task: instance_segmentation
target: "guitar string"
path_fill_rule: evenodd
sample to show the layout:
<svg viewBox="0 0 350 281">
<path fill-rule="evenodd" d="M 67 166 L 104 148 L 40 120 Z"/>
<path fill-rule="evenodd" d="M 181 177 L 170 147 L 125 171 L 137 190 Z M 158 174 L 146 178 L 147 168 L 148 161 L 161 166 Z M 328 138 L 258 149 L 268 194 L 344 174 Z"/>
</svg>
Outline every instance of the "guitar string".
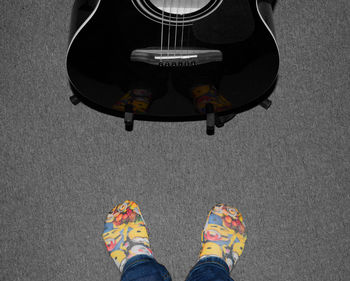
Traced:
<svg viewBox="0 0 350 281">
<path fill-rule="evenodd" d="M 182 5 L 181 4 L 181 0 L 178 1 L 178 5 L 173 6 L 173 0 L 171 0 L 168 13 L 169 13 L 168 34 L 168 40 L 167 56 L 170 56 L 171 33 L 172 19 L 172 14 L 176 7 L 175 25 L 174 44 L 174 55 L 176 54 L 177 46 L 178 21 L 179 7 L 183 8 L 182 17 L 182 21 L 181 44 L 181 49 L 183 49 L 185 25 L 185 16 L 186 4 Z M 163 55 L 163 51 L 164 31 L 164 25 L 165 25 L 164 21 L 165 5 L 167 4 L 167 0 L 163 0 L 162 14 L 161 41 L 161 58 Z M 190 4 L 188 8 L 188 13 L 193 13 L 192 9 L 200 8 L 199 7 L 199 1 L 201 0 L 190 0 Z M 190 34 L 188 31 L 188 35 L 187 44 L 191 45 L 190 44 Z M 187 55 L 189 55 L 189 48 L 187 48 Z"/>
<path fill-rule="evenodd" d="M 183 37 L 184 32 L 184 28 L 185 16 L 185 7 L 186 1 L 185 4 L 181 7 L 183 7 L 182 16 L 182 25 L 181 40 L 181 50 L 183 50 L 183 41 L 184 35 Z"/>
<path fill-rule="evenodd" d="M 174 43 L 173 54 L 176 55 L 177 47 L 177 38 L 178 28 L 179 22 L 178 24 L 179 12 L 179 8 L 182 7 L 182 20 L 181 43 L 181 50 L 183 50 L 184 37 L 185 29 L 185 16 L 186 4 L 182 5 L 181 6 L 182 0 L 175 0 L 178 4 L 173 7 L 173 0 L 171 0 L 169 9 L 168 14 L 169 12 L 168 35 L 168 44 L 167 55 L 169 58 L 170 52 L 171 37 L 172 15 L 173 11 L 176 7 L 175 26 Z M 163 56 L 163 51 L 164 29 L 164 16 L 166 0 L 163 0 L 162 14 L 161 33 L 161 60 Z M 190 14 L 200 9 L 200 5 L 199 0 L 190 0 L 190 4 L 188 8 L 188 13 Z M 188 46 L 187 51 L 187 55 L 189 55 L 190 43 L 190 33 L 188 28 L 188 35 L 187 42 Z M 192 7 L 193 1 L 194 3 L 194 7 Z"/>
<path fill-rule="evenodd" d="M 187 42 L 188 45 L 187 50 L 187 55 L 189 55 L 190 44 L 190 40 L 188 39 L 190 39 L 190 35 L 189 30 L 191 29 L 186 30 L 188 31 Z M 193 13 L 192 12 L 192 6 L 193 0 L 190 1 L 189 14 Z"/>
<path fill-rule="evenodd" d="M 171 24 L 172 16 L 171 12 L 173 3 L 173 0 L 171 0 L 169 14 L 169 18 L 168 33 L 168 50 L 167 54 L 168 58 L 170 54 L 170 47 L 171 31 Z"/>
<path fill-rule="evenodd" d="M 174 55 L 176 55 L 177 47 L 177 39 L 178 23 L 178 19 L 179 7 L 181 4 L 181 0 L 177 2 L 180 4 L 176 7 L 176 11 L 175 14 L 176 12 L 175 27 L 175 32 L 174 47 Z"/>
<path fill-rule="evenodd" d="M 164 33 L 164 12 L 165 0 L 163 0 L 162 16 L 161 29 L 161 60 L 160 60 L 162 63 L 163 51 L 163 41 L 164 37 L 163 39 Z"/>
</svg>

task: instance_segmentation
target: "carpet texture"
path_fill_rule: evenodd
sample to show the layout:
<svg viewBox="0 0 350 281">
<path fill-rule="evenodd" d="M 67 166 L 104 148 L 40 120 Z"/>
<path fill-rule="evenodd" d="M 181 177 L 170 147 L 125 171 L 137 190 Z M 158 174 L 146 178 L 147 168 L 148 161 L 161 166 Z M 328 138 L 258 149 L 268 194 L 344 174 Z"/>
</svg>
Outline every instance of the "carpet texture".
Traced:
<svg viewBox="0 0 350 281">
<path fill-rule="evenodd" d="M 251 280 L 347 280 L 350 275 L 349 246 L 350 242 L 349 143 L 350 98 L 349 93 L 349 0 L 317 0 L 279 1 L 275 8 L 276 31 L 281 54 L 280 80 L 272 97 L 273 105 L 267 112 L 259 107 L 239 115 L 212 137 L 205 136 L 205 122 L 170 123 L 136 122 L 134 131 L 128 134 L 124 129 L 123 120 L 94 111 L 83 105 L 73 107 L 68 98 L 71 94 L 66 77 L 65 62 L 70 16 L 73 0 L 4 0 L 1 5 L 0 30 L 0 91 L 1 167 L 0 280 L 119 280 L 120 274 L 108 255 L 101 237 L 105 215 L 114 205 L 128 199 L 137 201 L 150 231 L 150 242 L 156 258 L 167 267 L 175 281 L 183 280 L 196 261 L 200 248 L 200 234 L 210 209 L 214 204 L 222 202 L 236 206 L 242 213 L 248 229 L 248 240 L 243 254 L 231 275 L 236 281 Z"/>
</svg>

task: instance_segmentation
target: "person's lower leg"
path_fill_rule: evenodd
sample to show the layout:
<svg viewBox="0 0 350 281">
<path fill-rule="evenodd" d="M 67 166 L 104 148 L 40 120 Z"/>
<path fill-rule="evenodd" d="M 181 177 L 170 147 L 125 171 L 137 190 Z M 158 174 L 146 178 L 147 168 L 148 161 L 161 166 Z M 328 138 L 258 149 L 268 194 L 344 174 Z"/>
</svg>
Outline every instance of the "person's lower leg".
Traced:
<svg viewBox="0 0 350 281">
<path fill-rule="evenodd" d="M 155 260 L 149 242 L 147 229 L 139 207 L 135 202 L 127 200 L 123 203 L 116 206 L 111 210 L 107 216 L 105 223 L 104 231 L 102 236 L 108 251 L 110 255 L 120 271 L 122 272 L 121 281 L 171 281 L 170 275 L 166 268 Z"/>
<path fill-rule="evenodd" d="M 123 203 L 118 205 L 111 210 L 107 216 L 103 234 L 103 238 L 108 251 L 113 260 L 121 272 L 123 269 L 128 260 L 138 255 L 145 255 L 153 257 L 153 254 L 151 250 L 145 223 L 138 205 L 132 201 L 126 201 Z"/>
<path fill-rule="evenodd" d="M 244 225 L 242 216 L 237 209 L 224 204 L 218 204 L 212 208 L 208 215 L 204 229 L 202 232 L 201 239 L 202 246 L 197 263 L 191 270 L 187 277 L 186 281 L 233 281 L 230 276 L 230 272 L 243 251 L 247 237 L 245 223 Z"/>
</svg>

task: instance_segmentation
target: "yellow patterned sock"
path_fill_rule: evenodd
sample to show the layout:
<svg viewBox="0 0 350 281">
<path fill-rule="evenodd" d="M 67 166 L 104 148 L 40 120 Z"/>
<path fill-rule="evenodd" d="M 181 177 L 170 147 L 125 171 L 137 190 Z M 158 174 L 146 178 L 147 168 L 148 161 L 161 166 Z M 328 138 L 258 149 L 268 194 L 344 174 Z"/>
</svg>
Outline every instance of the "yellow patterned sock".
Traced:
<svg viewBox="0 0 350 281">
<path fill-rule="evenodd" d="M 213 85 L 205 84 L 207 85 L 199 85 L 195 87 L 191 88 L 191 94 L 195 106 L 198 111 L 199 112 L 204 114 L 205 112 L 205 108 L 207 103 L 212 103 L 214 107 L 214 111 L 216 112 L 220 112 L 228 110 L 232 108 L 232 104 L 222 95 L 218 92 L 215 86 Z"/>
<path fill-rule="evenodd" d="M 151 103 L 152 99 L 152 92 L 146 89 L 132 89 L 127 92 L 117 103 L 112 106 L 113 109 L 124 112 L 125 110 L 125 106 L 128 104 L 132 104 L 134 113 L 146 113 Z"/>
<path fill-rule="evenodd" d="M 148 235 L 144 220 L 138 206 L 135 202 L 127 200 L 123 203 L 116 206 L 111 210 L 107 216 L 104 226 L 104 232 L 102 236 L 105 242 L 105 244 L 110 255 L 121 272 L 122 272 L 127 261 L 131 258 L 137 255 L 144 255 L 153 256 L 148 238 Z"/>
<path fill-rule="evenodd" d="M 218 257 L 225 260 L 230 270 L 236 263 L 244 248 L 247 237 L 245 224 L 244 224 L 242 216 L 235 208 L 222 204 L 218 204 L 213 207 L 209 213 L 204 229 L 201 236 L 202 248 L 199 255 L 200 259 L 212 256 Z"/>
</svg>

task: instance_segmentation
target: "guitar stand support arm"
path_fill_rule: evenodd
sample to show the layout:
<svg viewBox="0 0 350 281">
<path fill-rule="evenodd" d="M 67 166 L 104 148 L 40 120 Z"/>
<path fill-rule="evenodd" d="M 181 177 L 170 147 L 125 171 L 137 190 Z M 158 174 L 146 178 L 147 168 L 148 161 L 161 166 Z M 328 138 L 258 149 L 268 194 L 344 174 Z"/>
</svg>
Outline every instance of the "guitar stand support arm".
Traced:
<svg viewBox="0 0 350 281">
<path fill-rule="evenodd" d="M 272 104 L 272 101 L 269 99 L 265 99 L 264 101 L 260 103 L 260 107 L 261 105 L 264 109 L 268 110 Z"/>
<path fill-rule="evenodd" d="M 133 130 L 134 120 L 133 106 L 131 104 L 127 104 L 125 107 L 125 112 L 124 119 L 125 127 L 126 131 L 130 131 L 129 132 Z"/>
<path fill-rule="evenodd" d="M 70 96 L 70 100 L 73 105 L 77 105 L 81 102 L 79 98 L 75 95 L 71 95 L 73 96 Z"/>
<path fill-rule="evenodd" d="M 213 104 L 209 103 L 207 103 L 206 106 L 206 117 L 207 115 L 206 122 L 206 129 L 207 135 L 214 135 L 215 131 L 215 115 L 214 108 Z"/>
<path fill-rule="evenodd" d="M 207 135 L 214 135 L 215 133 L 215 127 L 219 128 L 223 127 L 225 123 L 232 119 L 236 116 L 236 114 L 232 114 L 221 116 L 216 116 L 213 105 L 214 104 L 208 103 L 205 108 L 206 116 L 206 131 Z M 133 105 L 129 104 L 125 106 L 124 122 L 125 124 L 125 130 L 130 132 L 133 131 L 134 124 L 134 120 Z"/>
</svg>

